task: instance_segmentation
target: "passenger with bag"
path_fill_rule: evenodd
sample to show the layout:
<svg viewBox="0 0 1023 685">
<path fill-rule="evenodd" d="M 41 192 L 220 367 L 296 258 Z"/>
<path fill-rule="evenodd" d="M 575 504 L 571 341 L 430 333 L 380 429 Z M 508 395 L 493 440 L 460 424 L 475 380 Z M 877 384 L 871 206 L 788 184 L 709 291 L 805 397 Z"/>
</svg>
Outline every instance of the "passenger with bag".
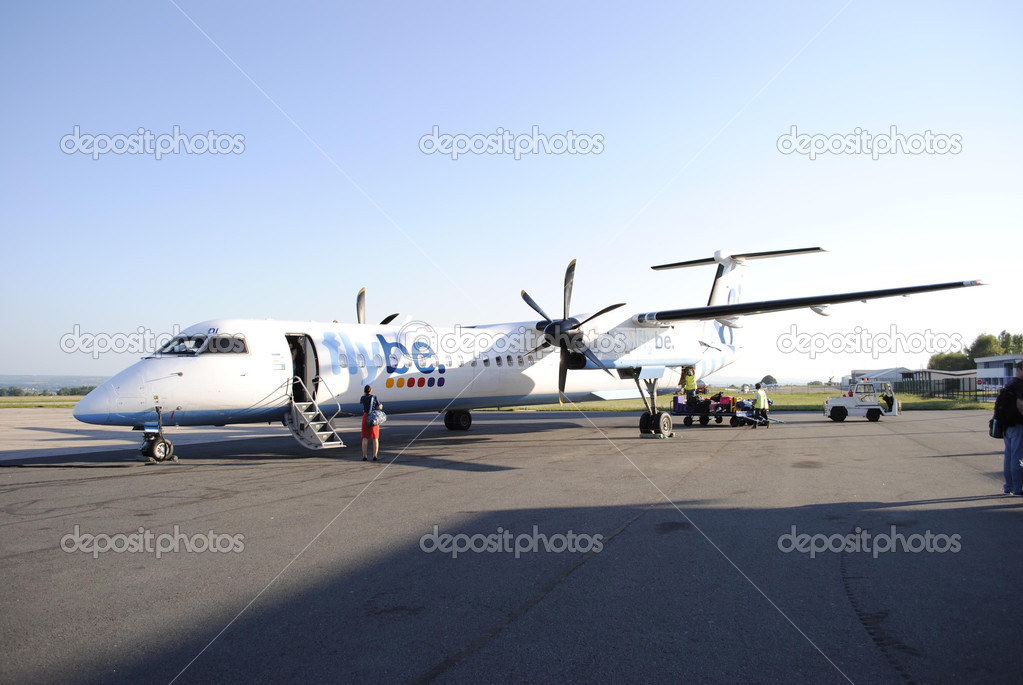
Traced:
<svg viewBox="0 0 1023 685">
<path fill-rule="evenodd" d="M 1003 492 L 1014 496 L 1023 496 L 1023 430 L 1023 360 L 1015 364 L 1015 377 L 1000 391 L 995 404 L 995 414 L 990 424 L 991 434 L 995 438 L 1000 431 L 1004 441 L 1003 475 L 1004 477 Z"/>
<path fill-rule="evenodd" d="M 373 461 L 377 461 L 380 425 L 386 418 L 383 409 L 383 405 L 373 393 L 370 385 L 365 385 L 364 394 L 360 399 L 364 411 L 361 430 L 363 461 L 367 461 L 367 455 L 371 450 Z"/>
</svg>

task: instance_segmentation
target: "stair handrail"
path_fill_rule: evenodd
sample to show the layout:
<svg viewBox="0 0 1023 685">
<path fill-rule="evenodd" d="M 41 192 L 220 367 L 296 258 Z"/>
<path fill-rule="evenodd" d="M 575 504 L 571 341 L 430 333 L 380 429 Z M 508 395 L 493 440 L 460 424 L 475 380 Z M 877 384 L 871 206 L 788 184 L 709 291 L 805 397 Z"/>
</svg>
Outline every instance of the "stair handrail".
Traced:
<svg viewBox="0 0 1023 685">
<path fill-rule="evenodd" d="M 315 393 L 311 392 L 304 382 L 302 378 L 296 375 L 292 379 L 292 386 L 297 382 L 304 390 L 309 402 L 316 410 L 320 414 L 324 417 L 327 426 L 339 441 L 344 445 L 344 441 L 333 426 L 331 422 L 341 414 L 341 404 L 338 400 L 337 409 L 329 418 L 322 411 L 315 397 Z M 315 376 L 312 381 L 319 381 L 323 386 L 330 393 L 332 398 L 336 399 L 326 382 L 321 376 Z M 292 387 L 291 398 L 292 405 L 297 404 L 294 395 L 294 391 Z"/>
</svg>

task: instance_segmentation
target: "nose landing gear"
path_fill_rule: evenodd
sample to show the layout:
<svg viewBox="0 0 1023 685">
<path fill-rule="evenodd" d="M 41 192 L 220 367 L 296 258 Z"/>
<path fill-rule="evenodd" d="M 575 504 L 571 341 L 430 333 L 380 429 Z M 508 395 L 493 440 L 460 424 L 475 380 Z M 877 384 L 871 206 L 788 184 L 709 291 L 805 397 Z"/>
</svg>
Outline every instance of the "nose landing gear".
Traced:
<svg viewBox="0 0 1023 685">
<path fill-rule="evenodd" d="M 161 407 L 157 406 L 156 409 L 158 421 L 155 431 L 150 428 L 145 428 L 144 441 L 140 449 L 140 453 L 147 458 L 147 462 L 151 463 L 155 463 L 167 461 L 178 461 L 177 457 L 173 455 L 173 445 L 171 441 L 165 438 L 162 432 L 162 416 Z"/>
</svg>

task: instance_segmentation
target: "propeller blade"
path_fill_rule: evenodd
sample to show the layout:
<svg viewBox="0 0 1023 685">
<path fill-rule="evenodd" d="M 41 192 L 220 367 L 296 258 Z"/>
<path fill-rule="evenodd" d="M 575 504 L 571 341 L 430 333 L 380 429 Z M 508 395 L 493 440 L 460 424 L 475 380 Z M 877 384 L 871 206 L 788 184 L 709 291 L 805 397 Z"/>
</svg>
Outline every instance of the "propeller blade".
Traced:
<svg viewBox="0 0 1023 685">
<path fill-rule="evenodd" d="M 365 323 L 365 288 L 362 288 L 359 292 L 357 298 L 357 321 L 360 325 Z"/>
<path fill-rule="evenodd" d="M 530 307 L 544 318 L 548 322 L 553 321 L 526 292 L 524 289 L 521 293 L 521 295 L 524 300 Z"/>
<path fill-rule="evenodd" d="M 568 369 L 567 365 L 569 352 L 566 347 L 562 347 L 561 352 L 561 357 L 559 367 L 559 404 L 564 404 L 564 392 L 566 385 L 567 375 Z"/>
<path fill-rule="evenodd" d="M 526 353 L 527 355 L 531 355 L 535 354 L 541 350 L 545 348 L 550 346 L 550 344 L 545 338 L 544 342 L 543 342 L 532 350 Z"/>
<path fill-rule="evenodd" d="M 384 318 L 380 323 L 380 325 L 386 325 L 392 322 L 395 318 L 399 316 L 399 313 L 394 313 Z"/>
<path fill-rule="evenodd" d="M 564 312 L 563 319 L 568 319 L 570 316 L 570 305 L 572 290 L 573 289 L 576 260 L 573 259 L 569 265 L 566 271 L 564 287 Z"/>
<path fill-rule="evenodd" d="M 587 347 L 583 349 L 584 355 L 591 361 L 596 364 L 606 372 L 613 378 L 615 378 L 613 374 L 603 362 L 600 358 L 596 356 L 594 352 Z"/>
<path fill-rule="evenodd" d="M 605 308 L 594 314 L 579 323 L 575 328 L 579 328 L 580 327 L 591 320 L 611 311 L 625 305 L 625 303 L 619 303 Z"/>
</svg>

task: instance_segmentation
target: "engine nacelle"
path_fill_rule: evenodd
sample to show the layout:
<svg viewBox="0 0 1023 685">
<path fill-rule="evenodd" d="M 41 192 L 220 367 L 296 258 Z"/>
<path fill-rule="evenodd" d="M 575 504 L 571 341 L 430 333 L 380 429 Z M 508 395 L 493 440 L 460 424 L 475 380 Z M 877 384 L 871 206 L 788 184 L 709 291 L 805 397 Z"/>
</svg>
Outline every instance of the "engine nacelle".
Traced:
<svg viewBox="0 0 1023 685">
<path fill-rule="evenodd" d="M 644 327 L 653 327 L 666 328 L 671 326 L 671 322 L 662 322 L 655 319 L 656 313 L 652 312 L 650 313 L 643 313 L 634 315 L 631 320 L 634 325 Z"/>
<path fill-rule="evenodd" d="M 567 368 L 570 370 L 579 370 L 585 368 L 588 360 L 583 353 L 575 352 L 569 352 L 566 363 Z"/>
</svg>

